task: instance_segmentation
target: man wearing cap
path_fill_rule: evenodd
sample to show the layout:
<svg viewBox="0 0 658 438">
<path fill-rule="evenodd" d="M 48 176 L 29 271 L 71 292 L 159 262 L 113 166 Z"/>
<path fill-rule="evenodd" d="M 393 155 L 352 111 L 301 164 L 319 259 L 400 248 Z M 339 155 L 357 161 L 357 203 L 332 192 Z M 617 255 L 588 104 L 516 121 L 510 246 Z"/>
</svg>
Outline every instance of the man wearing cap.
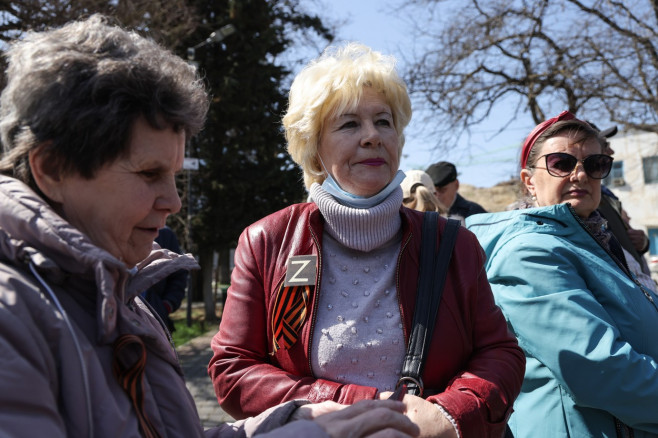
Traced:
<svg viewBox="0 0 658 438">
<path fill-rule="evenodd" d="M 615 194 L 607 187 L 601 184 L 601 199 L 598 210 L 601 214 L 608 222 L 608 227 L 624 249 L 640 264 L 642 270 L 645 274 L 650 275 L 650 271 L 645 259 L 642 255 L 649 249 L 649 240 L 643 230 L 633 229 L 623 219 L 621 202 Z M 594 123 L 587 121 L 591 126 L 598 131 L 601 136 L 606 139 L 606 143 L 603 153 L 610 156 L 614 155 L 614 151 L 607 140 L 618 132 L 617 125 L 601 131 Z"/>
<path fill-rule="evenodd" d="M 458 193 L 459 185 L 456 168 L 452 163 L 444 161 L 440 161 L 428 167 L 426 173 L 430 175 L 434 184 L 435 190 L 435 194 L 441 203 L 449 208 L 448 217 L 459 217 L 464 219 L 474 214 L 487 212 L 483 207 L 476 203 L 465 199 Z"/>
</svg>

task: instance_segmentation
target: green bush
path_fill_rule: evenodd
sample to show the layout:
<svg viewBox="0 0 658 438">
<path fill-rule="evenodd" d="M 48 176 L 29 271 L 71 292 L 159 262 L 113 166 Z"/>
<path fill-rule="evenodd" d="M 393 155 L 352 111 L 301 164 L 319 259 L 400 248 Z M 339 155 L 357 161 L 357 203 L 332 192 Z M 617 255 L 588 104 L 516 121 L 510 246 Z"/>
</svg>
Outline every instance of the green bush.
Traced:
<svg viewBox="0 0 658 438">
<path fill-rule="evenodd" d="M 190 340 L 203 334 L 207 331 L 206 325 L 203 320 L 193 320 L 192 325 L 188 327 L 186 323 L 185 319 L 173 321 L 176 328 L 176 330 L 172 333 L 172 337 L 174 341 L 174 345 L 177 347 L 182 345 Z"/>
</svg>

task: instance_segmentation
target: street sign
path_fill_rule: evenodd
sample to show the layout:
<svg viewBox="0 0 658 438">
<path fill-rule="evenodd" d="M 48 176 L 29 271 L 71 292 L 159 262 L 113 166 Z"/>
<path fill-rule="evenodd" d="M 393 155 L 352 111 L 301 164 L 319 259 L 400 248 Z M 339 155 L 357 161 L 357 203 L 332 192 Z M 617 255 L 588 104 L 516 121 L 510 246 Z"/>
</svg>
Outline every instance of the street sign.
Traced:
<svg viewBox="0 0 658 438">
<path fill-rule="evenodd" d="M 186 158 L 188 157 L 184 158 L 183 169 L 188 170 L 198 170 L 199 168 L 199 159 L 197 158 Z"/>
</svg>

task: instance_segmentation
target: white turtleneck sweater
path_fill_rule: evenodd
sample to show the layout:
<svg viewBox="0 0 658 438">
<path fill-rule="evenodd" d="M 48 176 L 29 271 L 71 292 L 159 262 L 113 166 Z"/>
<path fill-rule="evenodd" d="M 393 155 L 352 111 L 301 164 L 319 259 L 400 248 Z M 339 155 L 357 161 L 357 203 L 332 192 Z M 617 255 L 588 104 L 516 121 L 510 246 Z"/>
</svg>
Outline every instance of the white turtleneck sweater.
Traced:
<svg viewBox="0 0 658 438">
<path fill-rule="evenodd" d="M 395 190 L 377 206 L 367 209 L 356 209 L 340 204 L 318 184 L 313 184 L 310 191 L 312 200 L 317 204 L 325 220 L 322 250 L 321 288 L 318 292 L 318 309 L 312 341 L 311 359 L 312 371 L 316 377 L 346 383 L 375 387 L 380 391 L 393 391 L 399 376 L 406 348 L 404 338 L 395 281 L 395 273 L 401 241 L 401 220 L 399 212 L 403 196 L 400 187 Z"/>
</svg>

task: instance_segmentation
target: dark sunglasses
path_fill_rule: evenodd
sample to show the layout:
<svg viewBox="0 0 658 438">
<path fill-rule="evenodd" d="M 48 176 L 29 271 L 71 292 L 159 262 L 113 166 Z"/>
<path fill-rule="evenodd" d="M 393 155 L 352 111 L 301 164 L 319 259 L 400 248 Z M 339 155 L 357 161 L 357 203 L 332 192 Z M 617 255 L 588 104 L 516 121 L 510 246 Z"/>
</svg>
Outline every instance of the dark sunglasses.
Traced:
<svg viewBox="0 0 658 438">
<path fill-rule="evenodd" d="M 611 170 L 613 159 L 611 156 L 603 154 L 594 154 L 587 157 L 583 160 L 579 160 L 574 156 L 567 153 L 558 152 L 544 155 L 546 166 L 545 168 L 551 176 L 558 177 L 565 177 L 570 175 L 576 167 L 578 162 L 582 162 L 585 173 L 591 178 L 596 179 L 602 179 L 608 176 Z"/>
</svg>

